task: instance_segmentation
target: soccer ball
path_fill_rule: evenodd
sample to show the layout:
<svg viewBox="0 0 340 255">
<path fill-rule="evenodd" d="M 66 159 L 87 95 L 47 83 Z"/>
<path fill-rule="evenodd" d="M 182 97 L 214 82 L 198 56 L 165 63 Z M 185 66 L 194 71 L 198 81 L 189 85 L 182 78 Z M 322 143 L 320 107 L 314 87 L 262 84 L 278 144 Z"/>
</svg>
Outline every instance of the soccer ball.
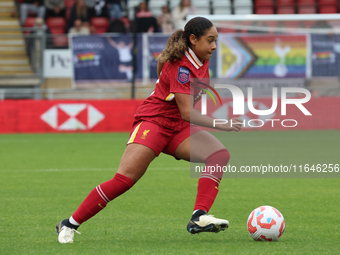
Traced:
<svg viewBox="0 0 340 255">
<path fill-rule="evenodd" d="M 247 223 L 248 231 L 252 238 L 257 241 L 275 241 L 279 239 L 282 235 L 284 231 L 285 227 L 285 221 L 283 215 L 275 208 L 271 206 L 262 206 L 253 210 L 250 214 L 248 218 Z"/>
</svg>

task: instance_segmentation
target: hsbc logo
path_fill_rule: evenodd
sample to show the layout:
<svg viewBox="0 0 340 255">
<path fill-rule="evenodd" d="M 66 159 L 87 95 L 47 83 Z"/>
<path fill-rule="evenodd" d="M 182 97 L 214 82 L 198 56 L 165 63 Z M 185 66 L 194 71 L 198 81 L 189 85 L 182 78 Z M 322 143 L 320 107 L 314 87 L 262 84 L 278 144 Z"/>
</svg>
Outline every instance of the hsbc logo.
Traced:
<svg viewBox="0 0 340 255">
<path fill-rule="evenodd" d="M 99 111 L 94 107 L 92 105 L 88 104 L 68 103 L 70 104 L 57 104 L 53 106 L 45 112 L 40 116 L 41 120 L 42 120 L 54 129 L 62 131 L 85 130 L 89 130 L 96 126 L 97 124 L 105 118 L 105 115 Z"/>
</svg>

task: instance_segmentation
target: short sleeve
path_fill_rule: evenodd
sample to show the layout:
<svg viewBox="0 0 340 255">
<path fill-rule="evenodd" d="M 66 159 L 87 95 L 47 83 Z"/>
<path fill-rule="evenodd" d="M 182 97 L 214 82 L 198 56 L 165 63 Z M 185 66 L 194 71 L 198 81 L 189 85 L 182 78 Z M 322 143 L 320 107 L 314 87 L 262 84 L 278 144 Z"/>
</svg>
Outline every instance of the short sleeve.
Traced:
<svg viewBox="0 0 340 255">
<path fill-rule="evenodd" d="M 178 67 L 173 69 L 173 73 L 169 75 L 170 79 L 170 92 L 173 93 L 193 94 L 190 87 L 190 83 L 191 73 L 189 69 L 186 67 L 180 66 Z"/>
</svg>

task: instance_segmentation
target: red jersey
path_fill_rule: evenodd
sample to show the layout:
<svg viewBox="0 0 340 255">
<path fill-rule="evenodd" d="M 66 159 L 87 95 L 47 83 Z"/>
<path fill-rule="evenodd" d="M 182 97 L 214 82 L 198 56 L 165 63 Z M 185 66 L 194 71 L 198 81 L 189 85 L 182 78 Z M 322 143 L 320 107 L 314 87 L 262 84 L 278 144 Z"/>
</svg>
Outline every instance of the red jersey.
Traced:
<svg viewBox="0 0 340 255">
<path fill-rule="evenodd" d="M 134 124 L 142 120 L 153 122 L 166 128 L 177 131 L 181 131 L 190 124 L 182 119 L 180 112 L 175 99 L 175 93 L 180 93 L 193 95 L 195 100 L 194 104 L 199 101 L 203 90 L 201 90 L 189 85 L 191 80 L 197 78 L 209 78 L 209 61 L 201 62 L 190 48 L 188 48 L 181 60 L 173 62 L 166 62 L 164 65 L 160 76 L 156 83 L 156 88 L 137 110 L 135 116 L 135 122 Z"/>
</svg>

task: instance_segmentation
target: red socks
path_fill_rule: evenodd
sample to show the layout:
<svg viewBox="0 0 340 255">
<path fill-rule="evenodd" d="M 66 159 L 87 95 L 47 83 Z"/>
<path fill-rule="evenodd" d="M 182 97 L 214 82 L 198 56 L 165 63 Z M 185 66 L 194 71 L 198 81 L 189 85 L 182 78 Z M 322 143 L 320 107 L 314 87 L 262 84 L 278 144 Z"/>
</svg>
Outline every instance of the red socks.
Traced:
<svg viewBox="0 0 340 255">
<path fill-rule="evenodd" d="M 77 223 L 81 224 L 95 215 L 100 211 L 105 208 L 108 202 L 119 196 L 128 190 L 134 185 L 134 181 L 127 177 L 118 173 L 114 177 L 114 178 L 99 185 L 94 189 L 90 193 L 75 212 L 72 216 Z"/>
<path fill-rule="evenodd" d="M 128 190 L 134 185 L 134 181 L 127 177 L 118 173 L 114 177 L 114 178 L 99 185 L 94 189 L 89 194 L 72 216 L 77 223 L 81 224 L 95 215 L 100 211 L 105 208 L 108 202 L 119 196 Z M 222 178 L 223 172 L 201 173 L 198 183 L 198 191 L 194 210 L 203 210 L 207 212 L 209 211 L 217 195 L 220 182 Z M 221 168 L 227 165 L 230 157 L 228 150 L 224 149 L 212 153 L 205 161 L 206 166 L 220 166 Z"/>
<path fill-rule="evenodd" d="M 212 173 L 206 172 L 201 174 L 198 183 L 198 190 L 194 210 L 203 210 L 208 213 L 216 197 L 219 190 L 219 185 L 223 175 L 223 172 L 214 172 Z M 230 158 L 230 155 L 227 149 L 223 149 L 218 151 L 217 151 L 210 155 L 205 161 L 206 169 L 208 169 L 208 166 L 215 166 L 213 167 L 220 166 L 222 170 L 222 168 L 227 165 Z"/>
</svg>

